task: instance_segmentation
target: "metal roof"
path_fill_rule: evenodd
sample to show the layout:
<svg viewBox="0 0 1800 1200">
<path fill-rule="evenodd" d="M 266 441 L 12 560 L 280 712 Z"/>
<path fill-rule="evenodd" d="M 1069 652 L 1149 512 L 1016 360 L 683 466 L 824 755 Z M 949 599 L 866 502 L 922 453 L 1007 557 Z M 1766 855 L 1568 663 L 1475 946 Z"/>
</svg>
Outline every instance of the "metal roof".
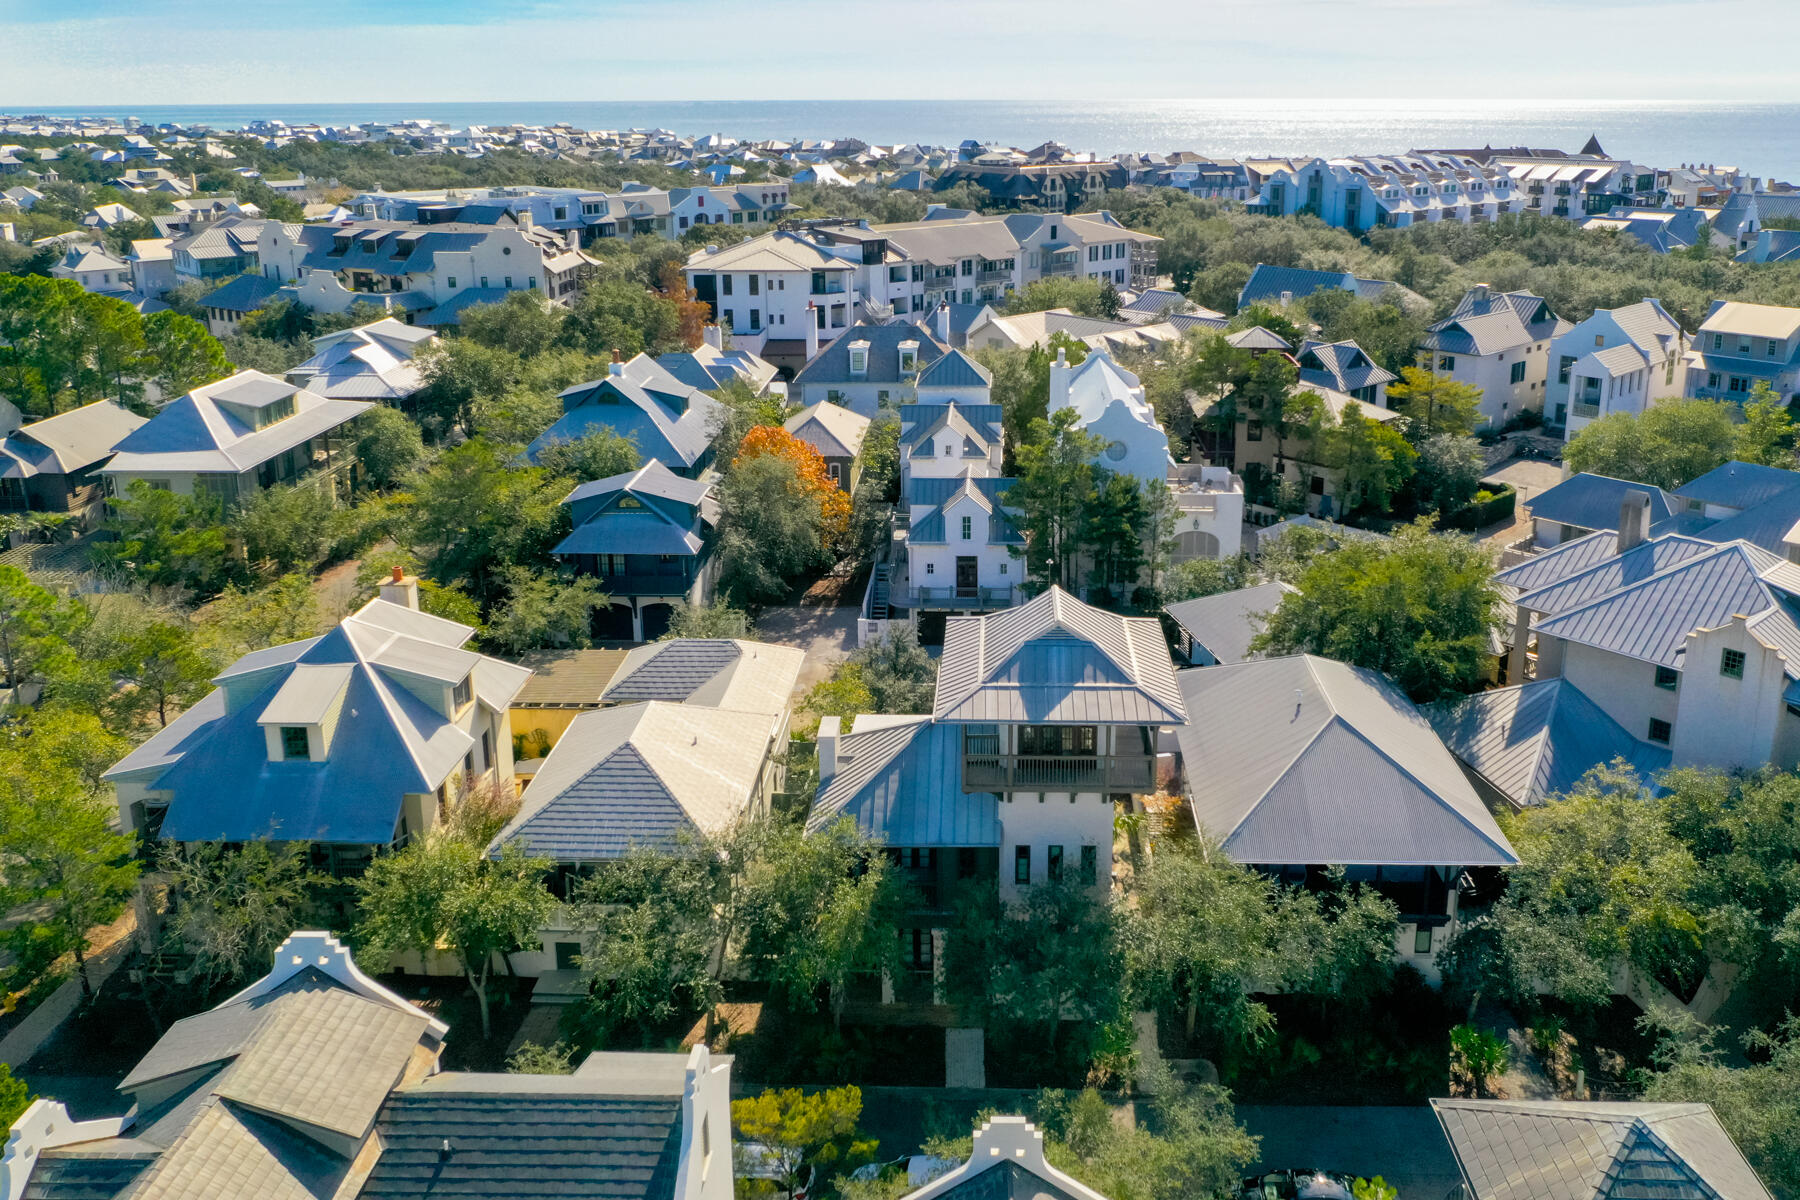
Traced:
<svg viewBox="0 0 1800 1200">
<path fill-rule="evenodd" d="M 1303 342 L 1298 353 L 1301 383 L 1322 386 L 1349 393 L 1364 386 L 1375 386 L 1396 381 L 1398 376 L 1375 364 L 1354 341 L 1325 343 L 1309 339 Z"/>
<path fill-rule="evenodd" d="M 109 400 L 102 400 L 19 427 L 0 440 L 0 477 L 22 478 L 45 473 L 70 474 L 97 463 L 111 454 L 121 440 L 147 423 L 146 419 Z"/>
<path fill-rule="evenodd" d="M 1283 597 L 1294 589 L 1280 582 L 1272 582 L 1169 604 L 1162 610 L 1185 631 L 1195 644 L 1202 647 L 1221 665 L 1250 659 L 1249 644 L 1261 630 L 1264 617 L 1278 607 Z"/>
<path fill-rule="evenodd" d="M 620 857 L 633 846 L 664 843 L 685 829 L 715 835 L 748 811 L 755 796 L 780 717 L 657 700 L 585 712 L 575 718 L 527 786 L 518 813 L 494 839 L 492 853 L 511 842 L 560 862 L 588 862 Z"/>
<path fill-rule="evenodd" d="M 1773 1200 L 1770 1194 L 1708 1105 L 1553 1101 L 1493 1101 L 1434 1099 L 1430 1102 L 1446 1135 L 1473 1200 Z"/>
<path fill-rule="evenodd" d="M 1389 681 L 1375 672 L 1308 655 L 1184 670 L 1176 677 L 1194 720 L 1178 729 L 1188 796 L 1198 824 L 1219 839 L 1225 852 L 1240 862 L 1267 864 L 1507 866 L 1518 862 L 1511 847 L 1461 769 L 1422 715 Z"/>
<path fill-rule="evenodd" d="M 1181 725 L 1188 717 L 1158 619 L 1119 616 L 1086 604 L 1054 585 L 1049 590 L 1021 606 L 986 615 L 954 617 L 948 619 L 934 706 L 936 720 L 992 723 L 1082 723 L 1138 725 Z"/>
<path fill-rule="evenodd" d="M 786 431 L 817 449 L 823 457 L 856 458 L 872 419 L 839 405 L 821 401 L 804 409 L 787 419 L 783 426 Z"/>
<path fill-rule="evenodd" d="M 722 406 L 715 399 L 681 381 L 648 356 L 641 353 L 622 365 L 620 372 L 572 386 L 561 393 L 564 415 L 529 445 L 526 454 L 533 463 L 550 443 L 575 440 L 604 428 L 634 441 L 644 460 L 658 460 L 680 469 L 692 469 L 708 452 Z"/>
<path fill-rule="evenodd" d="M 1589 473 L 1577 473 L 1532 498 L 1527 510 L 1532 518 L 1553 521 L 1587 530 L 1617 530 L 1623 502 L 1628 491 L 1646 492 L 1650 499 L 1650 523 L 1653 527 L 1683 507 L 1675 499 L 1661 489 L 1651 485 Z"/>
<path fill-rule="evenodd" d="M 1681 667 L 1688 636 L 1696 630 L 1716 628 L 1741 615 L 1760 638 L 1785 650 L 1800 644 L 1800 568 L 1745 542 L 1732 542 L 1686 558 L 1652 574 L 1625 583 L 1592 601 L 1559 610 L 1535 623 L 1539 633 L 1672 668 Z M 1787 674 L 1800 675 L 1800 653 L 1788 652 Z M 1520 599 L 1529 608 L 1530 595 Z"/>
<path fill-rule="evenodd" d="M 916 380 L 917 386 L 932 387 L 989 387 L 993 383 L 991 374 L 962 351 L 953 349 L 921 370 Z"/>
<path fill-rule="evenodd" d="M 1623 757 L 1648 785 L 1671 763 L 1670 750 L 1637 740 L 1565 678 L 1558 677 L 1479 693 L 1457 702 L 1431 706 L 1424 712 L 1449 749 L 1480 777 L 1520 807 L 1541 804 L 1552 796 L 1565 794 L 1590 770 Z"/>
<path fill-rule="evenodd" d="M 936 722 L 921 715 L 871 723 L 862 719 L 838 740 L 838 770 L 822 788 L 807 821 L 808 832 L 817 832 L 845 815 L 854 820 L 859 830 L 892 846 L 998 846 L 1002 837 L 996 795 L 962 793 L 962 725 Z"/>
<path fill-rule="evenodd" d="M 421 700 L 389 670 L 450 680 L 457 664 L 469 664 L 475 698 L 496 711 L 505 711 L 530 674 L 528 669 L 461 650 L 472 629 L 377 598 L 319 638 L 250 654 L 217 677 L 220 686 L 108 770 L 107 778 L 132 777 L 171 797 L 161 836 L 176 841 L 246 841 L 268 838 L 355 844 L 387 844 L 394 836 L 403 795 L 433 792 L 460 765 L 475 741 L 455 722 Z M 286 709 L 317 711 L 321 683 L 341 678 L 339 712 L 323 761 L 270 761 L 262 723 L 292 716 Z M 306 683 L 291 696 L 286 685 L 304 667 Z"/>
<path fill-rule="evenodd" d="M 346 424 L 371 408 L 372 404 L 327 398 L 254 370 L 248 370 L 196 388 L 165 406 L 156 416 L 121 440 L 103 472 L 111 474 L 147 475 L 174 472 L 242 473 L 318 436 Z M 258 429 L 245 422 L 238 409 L 257 410 L 291 396 L 294 413 Z"/>
<path fill-rule="evenodd" d="M 1552 615 L 1580 606 L 1625 586 L 1640 582 L 1673 566 L 1711 552 L 1716 548 L 1708 541 L 1683 535 L 1669 535 L 1642 542 L 1624 553 L 1602 556 L 1592 566 L 1579 567 L 1578 556 L 1573 554 L 1553 566 L 1568 567 L 1553 580 L 1517 595 L 1518 604 L 1537 613 Z M 1616 535 L 1604 531 L 1589 536 L 1607 549 L 1616 549 Z M 1499 582 L 1510 585 L 1513 579 L 1496 577 Z"/>
<path fill-rule="evenodd" d="M 1685 499 L 1742 510 L 1747 510 L 1785 493 L 1800 487 L 1800 472 L 1754 463 L 1730 461 L 1677 488 L 1675 494 Z"/>
</svg>

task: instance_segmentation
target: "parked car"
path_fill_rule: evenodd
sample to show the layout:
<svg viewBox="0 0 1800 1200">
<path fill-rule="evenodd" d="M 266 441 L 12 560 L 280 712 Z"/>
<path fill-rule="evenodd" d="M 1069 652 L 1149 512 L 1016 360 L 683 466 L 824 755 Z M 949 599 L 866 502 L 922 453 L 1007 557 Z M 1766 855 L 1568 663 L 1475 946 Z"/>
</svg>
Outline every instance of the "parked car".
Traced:
<svg viewBox="0 0 1800 1200">
<path fill-rule="evenodd" d="M 1240 1200 L 1353 1200 L 1354 1177 L 1346 1174 L 1312 1169 L 1292 1169 L 1268 1172 L 1243 1179 Z"/>
</svg>

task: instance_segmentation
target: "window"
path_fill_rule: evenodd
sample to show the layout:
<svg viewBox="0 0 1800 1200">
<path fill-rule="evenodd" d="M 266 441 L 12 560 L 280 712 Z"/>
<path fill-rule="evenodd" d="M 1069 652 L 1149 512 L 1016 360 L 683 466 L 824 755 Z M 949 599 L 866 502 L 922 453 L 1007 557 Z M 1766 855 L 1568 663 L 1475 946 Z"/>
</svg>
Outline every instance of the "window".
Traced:
<svg viewBox="0 0 1800 1200">
<path fill-rule="evenodd" d="M 304 727 L 287 726 L 281 728 L 281 738 L 283 757 L 289 760 L 310 758 L 310 752 L 308 730 Z"/>
<path fill-rule="evenodd" d="M 1734 376 L 1729 378 L 1728 391 L 1732 393 L 1747 393 L 1750 389 L 1750 380 L 1746 377 Z"/>
<path fill-rule="evenodd" d="M 998 564 L 998 574 L 1004 577 L 1008 575 L 1008 565 L 1004 560 Z"/>
<path fill-rule="evenodd" d="M 1652 717 L 1649 722 L 1648 737 L 1650 741 L 1662 744 L 1668 744 L 1671 738 L 1672 728 L 1668 721 Z"/>
<path fill-rule="evenodd" d="M 1603 347 L 1605 342 L 1604 334 L 1596 334 L 1594 338 L 1594 345 L 1597 347 Z"/>
<path fill-rule="evenodd" d="M 1059 845 L 1049 845 L 1047 849 L 1047 878 L 1052 882 L 1061 882 L 1063 875 L 1063 847 Z"/>
<path fill-rule="evenodd" d="M 1712 372 L 1708 374 L 1708 382 L 1707 386 L 1712 389 L 1716 389 L 1720 386 L 1721 380 L 1720 374 L 1716 372 Z"/>
<path fill-rule="evenodd" d="M 926 574 L 929 575 L 935 574 L 935 564 L 927 561 L 926 568 Z"/>
<path fill-rule="evenodd" d="M 1091 886 L 1097 882 L 1097 848 L 1093 845 L 1085 845 L 1080 848 L 1079 861 L 1079 879 L 1082 884 Z"/>
<path fill-rule="evenodd" d="M 961 275 L 968 276 L 973 274 L 974 259 L 965 259 L 961 261 Z"/>
<path fill-rule="evenodd" d="M 1432 952 L 1433 930 L 1430 926 L 1420 926 L 1415 930 L 1414 953 L 1418 955 L 1428 955 Z"/>
<path fill-rule="evenodd" d="M 1769 358 L 1779 357 L 1782 342 L 1771 338 L 1767 343 L 1766 353 Z"/>
<path fill-rule="evenodd" d="M 1746 659 L 1744 652 L 1732 649 L 1724 649 L 1721 654 L 1720 675 L 1736 679 L 1743 679 Z"/>
<path fill-rule="evenodd" d="M 890 283 L 901 283 L 906 282 L 906 268 L 903 266 L 895 266 L 889 268 L 888 278 Z"/>
<path fill-rule="evenodd" d="M 972 537 L 972 517 L 966 515 L 961 518 L 961 536 L 962 540 L 970 540 Z"/>
<path fill-rule="evenodd" d="M 866 348 L 852 348 L 849 353 L 849 369 L 852 374 L 857 375 L 866 374 L 868 357 Z"/>
<path fill-rule="evenodd" d="M 1090 262 L 1098 261 L 1099 257 L 1099 247 L 1091 244 L 1088 248 L 1088 258 Z"/>
<path fill-rule="evenodd" d="M 480 286 L 485 289 L 489 286 L 489 277 L 483 276 L 480 279 Z"/>
<path fill-rule="evenodd" d="M 559 941 L 554 943 L 554 949 L 557 971 L 571 971 L 579 969 L 579 959 L 581 952 L 581 943 L 572 941 Z"/>
<path fill-rule="evenodd" d="M 1526 363 L 1522 360 L 1511 365 L 1510 381 L 1515 384 L 1523 382 L 1525 378 L 1526 368 Z"/>
<path fill-rule="evenodd" d="M 760 277 L 755 275 L 748 276 L 748 289 L 750 296 L 758 295 L 760 290 Z"/>
<path fill-rule="evenodd" d="M 761 330 L 761 314 L 760 310 L 752 309 L 749 314 L 750 322 L 750 331 L 755 332 Z"/>
<path fill-rule="evenodd" d="M 1015 883 L 1024 885 L 1031 883 L 1031 854 L 1029 846 L 1025 845 L 1015 846 L 1014 875 Z"/>
<path fill-rule="evenodd" d="M 1263 432 L 1263 426 L 1261 421 L 1256 419 L 1248 419 L 1246 427 L 1246 440 L 1252 442 L 1258 442 L 1262 440 Z"/>
<path fill-rule="evenodd" d="M 1665 690 L 1676 690 L 1679 682 L 1679 672 L 1673 668 L 1659 665 L 1655 670 L 1655 686 Z"/>
<path fill-rule="evenodd" d="M 511 276 L 505 276 L 503 280 L 504 288 L 510 290 L 513 286 L 513 280 Z"/>
<path fill-rule="evenodd" d="M 729 296 L 733 294 L 733 278 L 730 274 L 720 275 L 722 295 Z"/>
<path fill-rule="evenodd" d="M 470 703 L 472 696 L 472 674 L 464 677 L 453 689 L 452 706 L 453 712 L 459 712 Z"/>
<path fill-rule="evenodd" d="M 1446 355 L 1440 357 L 1439 364 L 1439 370 L 1446 373 L 1453 372 L 1455 368 L 1456 360 L 1454 356 Z"/>
<path fill-rule="evenodd" d="M 1712 350 L 1717 351 L 1722 350 L 1723 340 L 1722 334 L 1714 333 L 1712 341 Z"/>
</svg>

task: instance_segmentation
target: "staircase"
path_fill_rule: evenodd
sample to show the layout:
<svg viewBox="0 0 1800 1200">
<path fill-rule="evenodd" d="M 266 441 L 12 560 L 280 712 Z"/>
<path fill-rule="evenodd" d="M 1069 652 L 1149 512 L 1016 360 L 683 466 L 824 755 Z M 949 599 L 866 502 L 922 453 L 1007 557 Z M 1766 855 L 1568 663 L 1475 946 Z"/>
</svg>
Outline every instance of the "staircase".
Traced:
<svg viewBox="0 0 1800 1200">
<path fill-rule="evenodd" d="M 880 564 L 873 568 L 872 585 L 869 598 L 867 617 L 871 620 L 885 621 L 890 618 L 890 605 L 889 601 L 891 566 L 887 564 Z"/>
</svg>

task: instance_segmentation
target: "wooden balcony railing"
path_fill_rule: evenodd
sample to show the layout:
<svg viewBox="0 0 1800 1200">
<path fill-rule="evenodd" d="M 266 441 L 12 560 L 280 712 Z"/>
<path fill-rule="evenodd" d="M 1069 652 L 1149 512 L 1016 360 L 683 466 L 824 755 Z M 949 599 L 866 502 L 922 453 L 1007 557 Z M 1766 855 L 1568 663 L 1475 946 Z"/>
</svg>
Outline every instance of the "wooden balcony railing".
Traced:
<svg viewBox="0 0 1800 1200">
<path fill-rule="evenodd" d="M 1155 789 L 1155 759 L 1147 756 L 1100 756 L 965 755 L 963 769 L 964 792 L 1031 791 L 1063 791 L 1148 793 Z"/>
</svg>

